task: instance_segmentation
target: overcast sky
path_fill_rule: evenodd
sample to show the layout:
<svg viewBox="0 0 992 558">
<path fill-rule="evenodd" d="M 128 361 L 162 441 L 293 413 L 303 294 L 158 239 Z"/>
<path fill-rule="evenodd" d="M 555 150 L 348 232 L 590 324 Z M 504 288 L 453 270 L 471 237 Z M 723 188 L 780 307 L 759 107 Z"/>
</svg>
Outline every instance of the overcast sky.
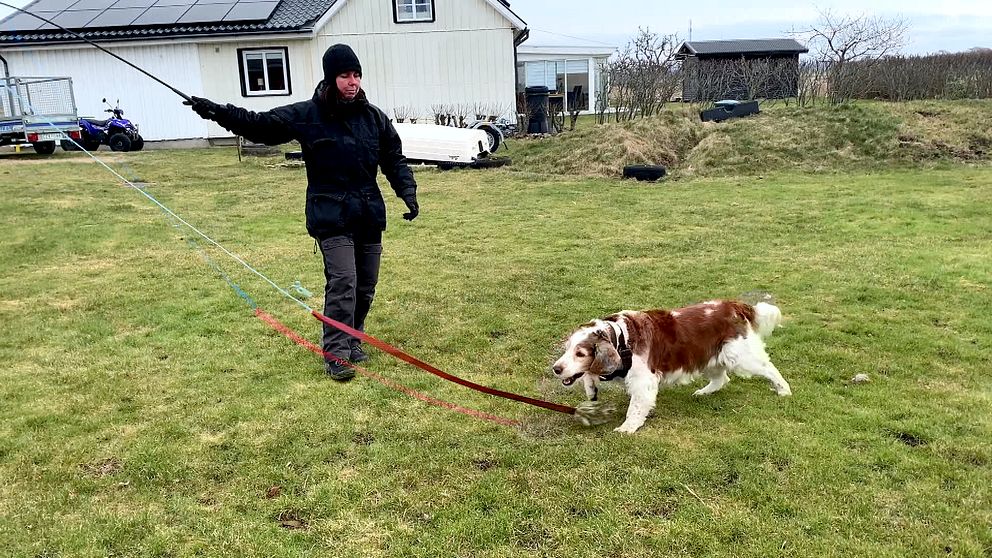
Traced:
<svg viewBox="0 0 992 558">
<path fill-rule="evenodd" d="M 683 39 L 688 38 L 691 20 L 692 38 L 696 40 L 781 37 L 793 29 L 801 29 L 817 19 L 819 10 L 830 10 L 835 14 L 902 16 L 910 22 L 908 43 L 903 50 L 908 53 L 966 50 L 973 47 L 992 47 L 992 0 L 819 0 L 815 2 L 803 0 L 757 0 L 743 1 L 692 0 L 686 1 L 656 0 L 511 0 L 511 6 L 533 31 L 529 44 L 574 44 L 580 40 L 623 46 L 640 25 L 662 34 L 677 33 Z M 25 6 L 30 0 L 1 0 L 19 6 Z M 12 11 L 0 5 L 0 18 Z"/>
<path fill-rule="evenodd" d="M 801 0 L 752 0 L 748 2 L 707 0 L 673 1 L 649 0 L 511 0 L 511 6 L 532 28 L 532 44 L 567 44 L 576 40 L 563 35 L 622 46 L 641 25 L 661 34 L 677 33 L 682 40 L 687 39 L 691 20 L 693 40 L 782 37 L 790 30 L 808 26 L 818 18 L 818 10 L 828 10 L 835 14 L 870 15 L 905 18 L 910 23 L 906 53 L 968 50 L 973 47 L 992 47 L 992 0 L 820 0 L 816 2 Z"/>
</svg>

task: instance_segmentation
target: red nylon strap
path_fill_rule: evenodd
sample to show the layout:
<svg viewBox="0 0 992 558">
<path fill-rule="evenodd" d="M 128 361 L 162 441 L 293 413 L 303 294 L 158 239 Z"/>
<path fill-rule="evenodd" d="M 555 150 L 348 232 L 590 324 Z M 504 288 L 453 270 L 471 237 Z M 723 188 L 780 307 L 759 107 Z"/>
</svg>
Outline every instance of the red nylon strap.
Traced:
<svg viewBox="0 0 992 558">
<path fill-rule="evenodd" d="M 566 406 L 548 402 L 483 386 L 444 372 L 384 342 L 333 319 L 327 317 L 313 310 L 312 315 L 320 321 L 370 344 L 420 369 L 450 381 L 483 393 L 524 403 L 565 414 L 574 414 L 576 410 L 574 407 Z"/>
<path fill-rule="evenodd" d="M 354 369 L 360 373 L 386 386 L 411 396 L 424 402 L 477 418 L 507 426 L 520 426 L 521 422 L 509 419 L 462 407 L 427 395 L 392 381 L 375 373 L 353 364 L 342 360 L 327 353 L 288 327 L 281 323 L 272 316 L 261 310 L 256 308 L 255 315 L 299 345 L 321 356 L 341 362 Z"/>
</svg>

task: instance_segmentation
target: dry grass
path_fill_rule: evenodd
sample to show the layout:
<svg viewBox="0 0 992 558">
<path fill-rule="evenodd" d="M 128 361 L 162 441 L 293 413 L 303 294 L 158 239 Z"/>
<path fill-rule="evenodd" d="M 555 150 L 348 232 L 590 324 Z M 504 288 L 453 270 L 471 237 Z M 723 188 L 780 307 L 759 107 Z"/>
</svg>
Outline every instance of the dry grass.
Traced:
<svg viewBox="0 0 992 558">
<path fill-rule="evenodd" d="M 992 102 L 987 101 L 922 101 L 902 103 L 861 102 L 837 106 L 818 106 L 810 108 L 780 105 L 765 107 L 759 116 L 717 123 L 702 123 L 688 106 L 672 105 L 658 116 L 633 122 L 597 125 L 586 122 L 576 130 L 545 139 L 532 139 L 510 142 L 515 169 L 539 173 L 601 177 L 620 177 L 624 164 L 664 164 L 675 177 L 749 175 L 778 171 L 831 172 L 839 170 L 880 170 L 907 165 L 930 166 L 944 162 L 988 162 L 992 148 Z"/>
<path fill-rule="evenodd" d="M 625 164 L 662 164 L 673 167 L 682 164 L 688 154 L 704 135 L 703 124 L 670 111 L 654 118 L 621 123 L 612 123 L 600 126 L 584 126 L 553 138 L 512 142 L 510 155 L 516 168 L 553 174 L 595 176 L 619 176 Z"/>
</svg>

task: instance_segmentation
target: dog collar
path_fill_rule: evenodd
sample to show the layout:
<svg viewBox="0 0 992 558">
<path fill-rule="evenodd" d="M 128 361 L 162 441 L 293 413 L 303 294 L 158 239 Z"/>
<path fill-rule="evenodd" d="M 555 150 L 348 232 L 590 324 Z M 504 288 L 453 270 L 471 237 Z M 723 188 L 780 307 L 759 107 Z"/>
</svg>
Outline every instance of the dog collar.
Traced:
<svg viewBox="0 0 992 558">
<path fill-rule="evenodd" d="M 626 377 L 632 366 L 632 351 L 627 344 L 622 327 L 617 322 L 607 321 L 608 328 L 607 330 L 611 344 L 613 344 L 621 358 L 621 367 L 608 374 L 600 375 L 599 377 L 601 381 L 609 381 L 619 377 Z"/>
</svg>

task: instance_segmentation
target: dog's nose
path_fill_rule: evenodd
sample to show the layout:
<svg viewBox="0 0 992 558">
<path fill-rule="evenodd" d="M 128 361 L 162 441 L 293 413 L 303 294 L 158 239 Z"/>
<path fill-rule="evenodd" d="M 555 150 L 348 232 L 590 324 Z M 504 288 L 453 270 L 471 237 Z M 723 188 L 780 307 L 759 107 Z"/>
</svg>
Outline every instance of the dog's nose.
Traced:
<svg viewBox="0 0 992 558">
<path fill-rule="evenodd" d="M 563 366 L 559 364 L 552 365 L 552 369 L 555 375 L 559 375 L 561 374 L 563 370 Z"/>
</svg>

